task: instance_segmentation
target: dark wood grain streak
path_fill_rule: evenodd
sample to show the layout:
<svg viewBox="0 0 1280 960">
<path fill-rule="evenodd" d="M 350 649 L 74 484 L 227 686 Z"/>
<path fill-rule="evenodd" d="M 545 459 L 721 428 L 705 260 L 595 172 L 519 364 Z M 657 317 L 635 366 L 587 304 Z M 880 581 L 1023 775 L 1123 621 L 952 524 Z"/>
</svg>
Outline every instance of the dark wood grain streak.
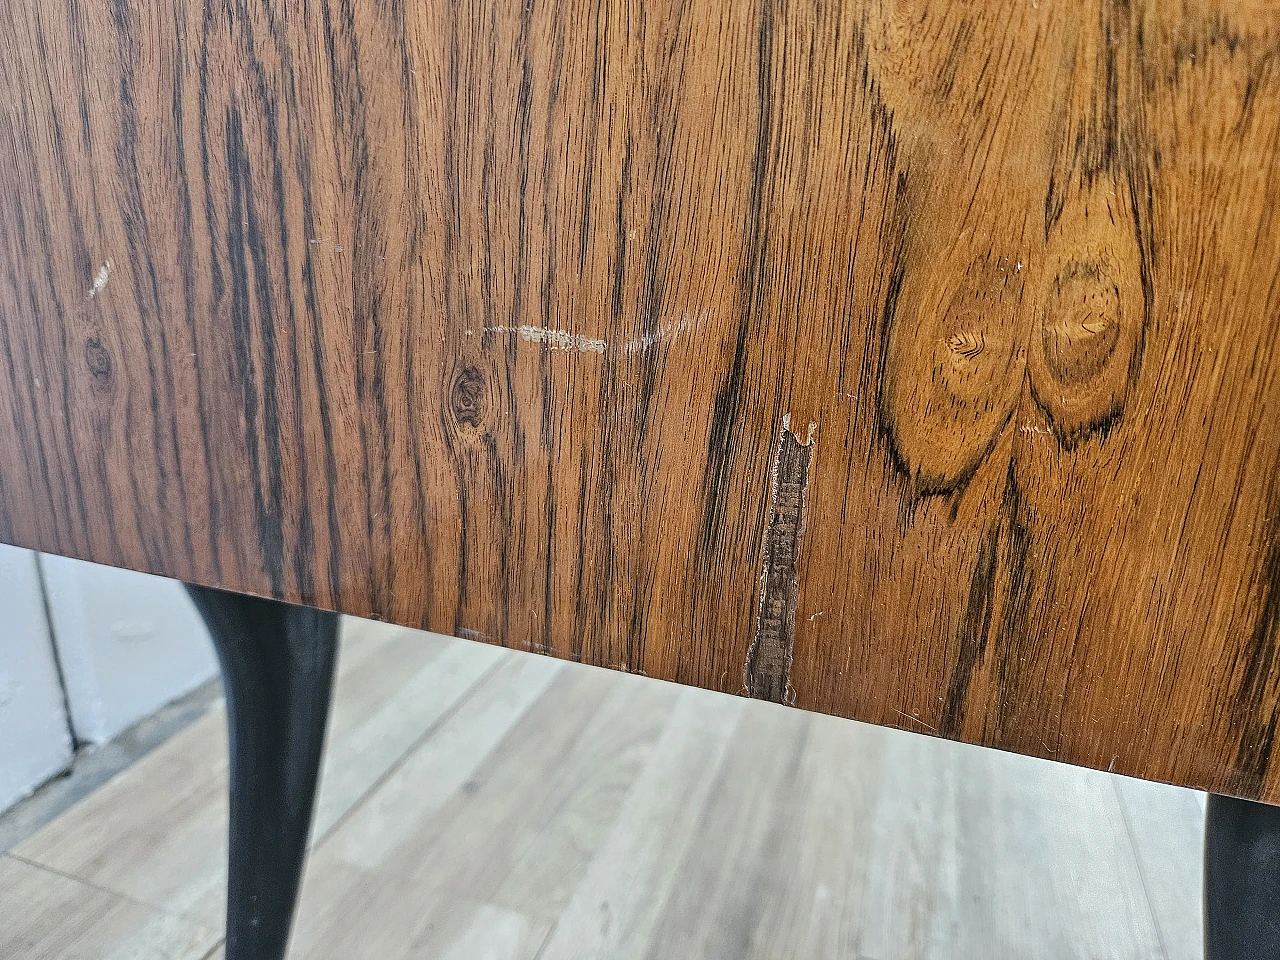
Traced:
<svg viewBox="0 0 1280 960">
<path fill-rule="evenodd" d="M 900 0 L 710 3 L 700 0 L 535 0 L 527 3 L 232 0 L 53 0 L 0 11 L 0 540 L 738 693 L 1132 774 L 1280 801 L 1273 747 L 1280 695 L 1280 12 L 1261 0 L 1007 5 Z M 786 617 L 765 672 L 750 667 L 777 524 L 772 475 L 785 424 L 816 424 L 803 458 L 804 532 L 777 571 Z"/>
</svg>

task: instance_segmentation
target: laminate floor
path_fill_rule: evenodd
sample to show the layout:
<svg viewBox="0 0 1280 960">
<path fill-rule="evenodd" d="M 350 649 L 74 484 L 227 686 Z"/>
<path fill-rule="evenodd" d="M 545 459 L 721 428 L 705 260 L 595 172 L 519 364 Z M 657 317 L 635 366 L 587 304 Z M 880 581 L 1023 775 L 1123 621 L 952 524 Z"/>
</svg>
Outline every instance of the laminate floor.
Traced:
<svg viewBox="0 0 1280 960">
<path fill-rule="evenodd" d="M 345 624 L 338 683 L 310 859 L 290 957 L 296 960 L 741 960 L 1030 960 L 1198 960 L 1201 956 L 1200 881 L 1203 798 L 1196 793 L 849 722 L 364 621 Z M 221 709 L 217 707 L 0 857 L 0 958 L 220 960 L 227 762 Z"/>
</svg>

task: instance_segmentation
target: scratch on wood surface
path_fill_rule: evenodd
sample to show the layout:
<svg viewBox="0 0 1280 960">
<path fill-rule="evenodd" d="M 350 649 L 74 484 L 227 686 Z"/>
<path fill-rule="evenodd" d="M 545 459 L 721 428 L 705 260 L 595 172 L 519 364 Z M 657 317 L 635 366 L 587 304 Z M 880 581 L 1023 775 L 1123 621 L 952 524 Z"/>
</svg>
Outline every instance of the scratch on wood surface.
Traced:
<svg viewBox="0 0 1280 960">
<path fill-rule="evenodd" d="M 606 340 L 590 338 L 552 329 L 528 325 L 522 325 L 514 327 L 497 326 L 484 328 L 486 333 L 518 333 L 524 340 L 545 345 L 550 349 L 573 350 L 588 352 L 604 353 L 607 346 Z"/>
<path fill-rule="evenodd" d="M 93 280 L 86 299 L 92 300 L 108 283 L 113 267 L 113 262 L 109 257 L 101 266 Z"/>
<path fill-rule="evenodd" d="M 937 728 L 916 717 L 894 708 L 895 713 L 907 720 L 917 724 L 935 733 L 939 733 Z"/>
<path fill-rule="evenodd" d="M 628 355 L 645 351 L 663 342 L 672 340 L 686 332 L 695 331 L 708 319 L 709 314 L 706 310 L 696 313 L 688 313 L 677 322 L 661 325 L 654 330 L 633 338 L 624 345 L 623 352 Z"/>
<path fill-rule="evenodd" d="M 816 423 L 810 422 L 804 441 L 791 431 L 789 417 L 784 418 L 774 459 L 770 513 L 765 533 L 761 579 L 761 591 L 755 636 L 749 650 L 745 670 L 745 686 L 751 697 L 789 703 L 788 686 L 793 654 L 798 583 L 796 565 L 799 543 L 804 527 L 804 508 Z"/>
</svg>

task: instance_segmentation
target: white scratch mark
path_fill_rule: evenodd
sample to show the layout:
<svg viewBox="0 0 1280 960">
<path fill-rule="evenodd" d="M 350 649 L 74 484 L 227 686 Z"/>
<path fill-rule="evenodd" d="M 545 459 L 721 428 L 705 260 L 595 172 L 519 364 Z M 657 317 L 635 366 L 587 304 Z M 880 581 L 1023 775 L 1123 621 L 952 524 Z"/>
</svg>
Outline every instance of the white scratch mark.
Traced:
<svg viewBox="0 0 1280 960">
<path fill-rule="evenodd" d="M 87 294 L 87 299 L 91 300 L 106 286 L 113 268 L 113 262 L 109 257 L 102 265 L 93 280 L 92 285 Z"/>
<path fill-rule="evenodd" d="M 687 313 L 679 322 L 661 325 L 655 330 L 632 339 L 625 344 L 622 351 L 626 354 L 630 355 L 647 350 L 663 341 L 675 338 L 685 332 L 698 329 L 709 316 L 709 310 L 698 313 Z"/>
<path fill-rule="evenodd" d="M 813 622 L 817 618 L 821 616 L 825 615 L 825 611 L 820 611 L 808 617 L 809 622 Z"/>
<path fill-rule="evenodd" d="M 1052 430 L 1029 424 L 1025 424 L 1020 427 L 1020 432 L 1027 434 L 1037 434 L 1052 435 Z"/>
<path fill-rule="evenodd" d="M 477 639 L 489 642 L 493 641 L 492 636 L 483 631 L 464 627 L 460 627 L 457 632 L 463 637 Z"/>
<path fill-rule="evenodd" d="M 603 354 L 608 344 L 602 339 L 594 339 L 546 328 L 527 325 L 521 325 L 514 327 L 497 326 L 484 328 L 486 333 L 518 333 L 524 340 L 545 345 L 550 349 L 569 350 L 576 350 L 580 352 L 594 352 Z"/>
<path fill-rule="evenodd" d="M 895 712 L 904 718 L 918 724 L 935 733 L 938 733 L 937 729 L 916 717 L 907 714 L 895 708 Z"/>
</svg>

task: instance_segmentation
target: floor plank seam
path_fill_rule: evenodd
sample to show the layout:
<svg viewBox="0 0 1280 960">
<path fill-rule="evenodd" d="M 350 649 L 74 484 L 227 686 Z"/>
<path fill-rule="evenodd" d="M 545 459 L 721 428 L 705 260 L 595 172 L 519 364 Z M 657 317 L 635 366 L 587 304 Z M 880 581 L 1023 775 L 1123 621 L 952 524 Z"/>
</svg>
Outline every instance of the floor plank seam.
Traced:
<svg viewBox="0 0 1280 960">
<path fill-rule="evenodd" d="M 1117 781 L 1113 779 L 1111 784 L 1129 842 L 1129 852 L 1133 859 L 1136 872 L 1140 882 L 1160 951 L 1162 960 L 1171 960 L 1165 940 L 1164 932 L 1160 923 L 1141 859 L 1138 854 L 1138 842 L 1133 830 L 1125 801 Z"/>
<path fill-rule="evenodd" d="M 558 917 L 552 920 L 532 960 L 542 960 L 552 940 L 557 928 L 559 921 Z"/>
<path fill-rule="evenodd" d="M 156 904 L 141 900 L 136 897 L 118 890 L 107 887 L 79 875 L 61 870 L 10 851 L 0 855 L 8 857 L 40 871 L 72 881 L 114 898 L 127 902 L 150 912 L 160 914 L 212 933 L 217 932 L 194 917 Z"/>
<path fill-rule="evenodd" d="M 315 852 L 348 821 L 370 797 L 374 795 L 440 728 L 457 713 L 509 658 L 509 649 L 479 675 L 453 703 L 438 716 L 333 822 L 320 836 L 312 838 L 310 849 Z M 323 791 L 323 781 L 319 787 Z"/>
<path fill-rule="evenodd" d="M 224 705 L 221 677 L 215 676 L 133 724 L 104 744 L 87 744 L 77 748 L 68 767 L 44 782 L 27 797 L 0 813 L 0 854 L 16 849 L 89 796 L 108 786 L 132 767 Z"/>
</svg>

